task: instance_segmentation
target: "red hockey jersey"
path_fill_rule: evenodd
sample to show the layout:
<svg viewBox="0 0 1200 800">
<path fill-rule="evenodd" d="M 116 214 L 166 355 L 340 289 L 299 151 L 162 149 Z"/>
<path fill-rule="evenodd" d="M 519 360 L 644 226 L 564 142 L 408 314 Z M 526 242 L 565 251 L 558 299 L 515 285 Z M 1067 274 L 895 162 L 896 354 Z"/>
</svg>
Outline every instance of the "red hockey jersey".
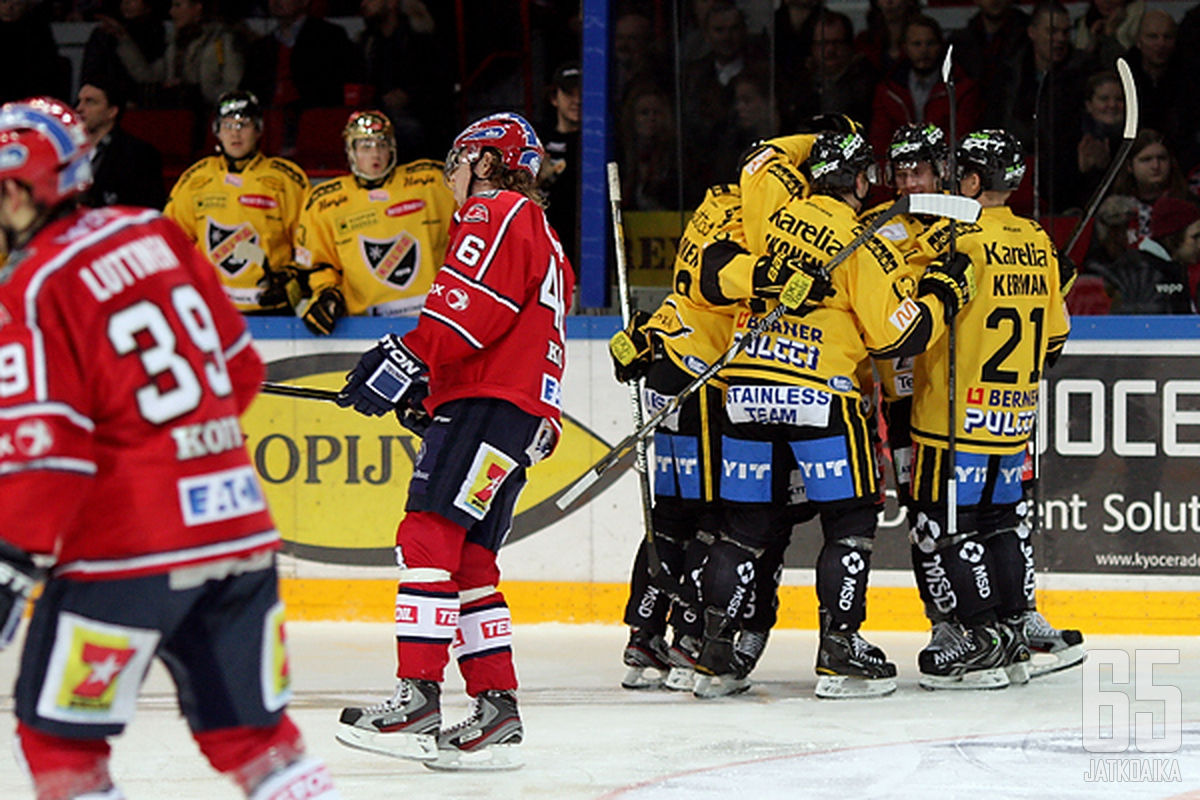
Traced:
<svg viewBox="0 0 1200 800">
<path fill-rule="evenodd" d="M 154 211 L 125 207 L 74 212 L 42 229 L 0 272 L 0 536 L 23 550 L 56 556 L 58 573 L 86 579 L 161 573 L 176 567 L 278 547 L 279 539 L 244 444 L 238 418 L 256 392 L 265 372 L 242 319 L 225 298 L 212 268 L 175 225 Z"/>
<path fill-rule="evenodd" d="M 531 414 L 558 422 L 561 415 L 561 382 L 565 359 L 565 316 L 573 290 L 573 274 L 557 236 L 539 206 L 515 191 L 498 191 L 472 196 L 453 217 L 447 254 L 423 307 L 416 329 L 404 336 L 405 343 L 430 367 L 430 392 L 425 406 L 431 411 L 445 402 L 466 397 L 488 397 L 506 400 Z"/>
</svg>

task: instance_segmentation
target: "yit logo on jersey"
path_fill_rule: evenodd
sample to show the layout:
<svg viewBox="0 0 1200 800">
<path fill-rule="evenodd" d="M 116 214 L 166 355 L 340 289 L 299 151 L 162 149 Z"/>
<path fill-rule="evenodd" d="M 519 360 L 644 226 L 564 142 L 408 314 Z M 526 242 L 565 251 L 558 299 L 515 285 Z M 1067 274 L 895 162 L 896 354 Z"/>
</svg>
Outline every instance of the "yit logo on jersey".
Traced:
<svg viewBox="0 0 1200 800">
<path fill-rule="evenodd" d="M 238 246 L 244 242 L 257 245 L 260 240 L 256 231 L 248 222 L 234 227 L 224 226 L 209 217 L 206 237 L 207 247 L 211 261 L 229 275 L 234 275 L 245 269 L 249 262 L 247 259 L 238 257 Z"/>
<path fill-rule="evenodd" d="M 378 279 L 395 288 L 404 289 L 411 285 L 416 275 L 420 257 L 420 244 L 406 231 L 395 238 L 388 240 L 379 240 L 359 235 L 360 249 L 365 262 Z"/>
<path fill-rule="evenodd" d="M 497 492 L 505 480 L 517 466 L 517 462 L 496 448 L 485 442 L 480 444 L 466 478 L 461 485 L 454 502 L 455 506 L 476 519 L 483 519 L 489 510 Z"/>
</svg>

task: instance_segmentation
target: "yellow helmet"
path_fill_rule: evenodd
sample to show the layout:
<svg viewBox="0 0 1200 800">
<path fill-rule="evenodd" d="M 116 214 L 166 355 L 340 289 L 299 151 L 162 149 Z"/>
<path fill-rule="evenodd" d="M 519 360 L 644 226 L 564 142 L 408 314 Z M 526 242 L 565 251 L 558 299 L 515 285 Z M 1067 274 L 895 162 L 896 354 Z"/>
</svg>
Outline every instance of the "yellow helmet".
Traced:
<svg viewBox="0 0 1200 800">
<path fill-rule="evenodd" d="M 352 173 L 361 180 L 376 180 L 380 178 L 369 178 L 360 172 L 353 151 L 354 142 L 363 139 L 384 139 L 390 148 L 391 154 L 388 166 L 382 177 L 386 177 L 396 165 L 396 143 L 393 125 L 385 114 L 376 110 L 354 111 L 350 116 L 342 132 L 349 167 Z"/>
</svg>

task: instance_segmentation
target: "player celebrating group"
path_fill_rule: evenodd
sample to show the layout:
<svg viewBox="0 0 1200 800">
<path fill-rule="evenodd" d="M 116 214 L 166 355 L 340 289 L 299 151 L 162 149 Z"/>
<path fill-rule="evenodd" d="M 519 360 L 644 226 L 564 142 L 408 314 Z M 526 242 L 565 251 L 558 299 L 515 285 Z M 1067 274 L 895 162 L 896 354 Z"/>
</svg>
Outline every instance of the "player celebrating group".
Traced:
<svg viewBox="0 0 1200 800">
<path fill-rule="evenodd" d="M 526 470 L 552 453 L 561 435 L 561 381 L 565 358 L 565 315 L 574 277 L 558 239 L 546 220 L 535 186 L 544 151 L 532 127 L 517 114 L 495 114 L 473 123 L 456 138 L 445 163 L 445 178 L 457 205 L 449 247 L 415 329 L 402 338 L 388 334 L 358 361 L 338 401 L 371 416 L 423 407 L 431 413 L 396 539 L 400 579 L 396 599 L 397 686 L 393 697 L 373 707 L 343 709 L 337 737 L 347 745 L 387 755 L 426 761 L 435 768 L 506 768 L 520 765 L 512 748 L 523 740 L 511 648 L 511 618 L 498 584 L 497 552 L 509 532 L 518 495 L 526 482 Z M 440 688 L 452 643 L 473 707 L 467 720 L 441 731 Z"/>
<path fill-rule="evenodd" d="M 274 556 L 280 542 L 240 431 L 239 416 L 253 399 L 264 372 L 242 319 L 228 302 L 212 268 L 177 226 L 153 210 L 116 207 L 84 211 L 75 200 L 91 181 L 85 133 L 74 113 L 58 101 L 39 98 L 0 106 L 0 227 L 12 251 L 0 274 L 0 441 L 15 444 L 0 454 L 0 647 L 10 643 L 29 592 L 39 578 L 47 578 L 27 633 L 15 694 L 17 744 L 40 800 L 123 797 L 108 772 L 109 738 L 120 734 L 133 716 L 140 684 L 153 658 L 161 658 L 178 688 L 179 706 L 203 755 L 254 800 L 338 797 L 323 763 L 307 755 L 300 733 L 286 713 L 290 683 Z"/>
</svg>

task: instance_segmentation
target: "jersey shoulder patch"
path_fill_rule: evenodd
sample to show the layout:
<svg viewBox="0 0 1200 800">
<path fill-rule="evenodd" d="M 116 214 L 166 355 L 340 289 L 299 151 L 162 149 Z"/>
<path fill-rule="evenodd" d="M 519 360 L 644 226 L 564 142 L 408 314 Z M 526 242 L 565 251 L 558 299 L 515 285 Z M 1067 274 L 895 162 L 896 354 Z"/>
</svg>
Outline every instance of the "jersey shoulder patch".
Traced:
<svg viewBox="0 0 1200 800">
<path fill-rule="evenodd" d="M 320 184 L 313 188 L 309 194 L 304 210 L 310 210 L 316 205 L 318 211 L 345 202 L 345 197 L 334 197 L 342 194 L 343 184 L 342 179 L 334 179 Z"/>
<path fill-rule="evenodd" d="M 204 181 L 198 181 L 196 185 L 201 185 L 211 180 L 211 176 L 203 176 L 202 173 L 213 164 L 214 160 L 219 156 L 210 156 L 201 159 L 189 167 L 182 173 L 177 181 L 176 186 L 181 187 L 189 184 L 195 179 L 199 177 L 203 177 Z"/>
<path fill-rule="evenodd" d="M 294 183 L 302 188 L 307 187 L 309 183 L 307 178 L 301 168 L 296 164 L 286 159 L 276 157 L 270 159 L 268 163 L 269 168 L 282 173 L 286 176 Z"/>
</svg>

